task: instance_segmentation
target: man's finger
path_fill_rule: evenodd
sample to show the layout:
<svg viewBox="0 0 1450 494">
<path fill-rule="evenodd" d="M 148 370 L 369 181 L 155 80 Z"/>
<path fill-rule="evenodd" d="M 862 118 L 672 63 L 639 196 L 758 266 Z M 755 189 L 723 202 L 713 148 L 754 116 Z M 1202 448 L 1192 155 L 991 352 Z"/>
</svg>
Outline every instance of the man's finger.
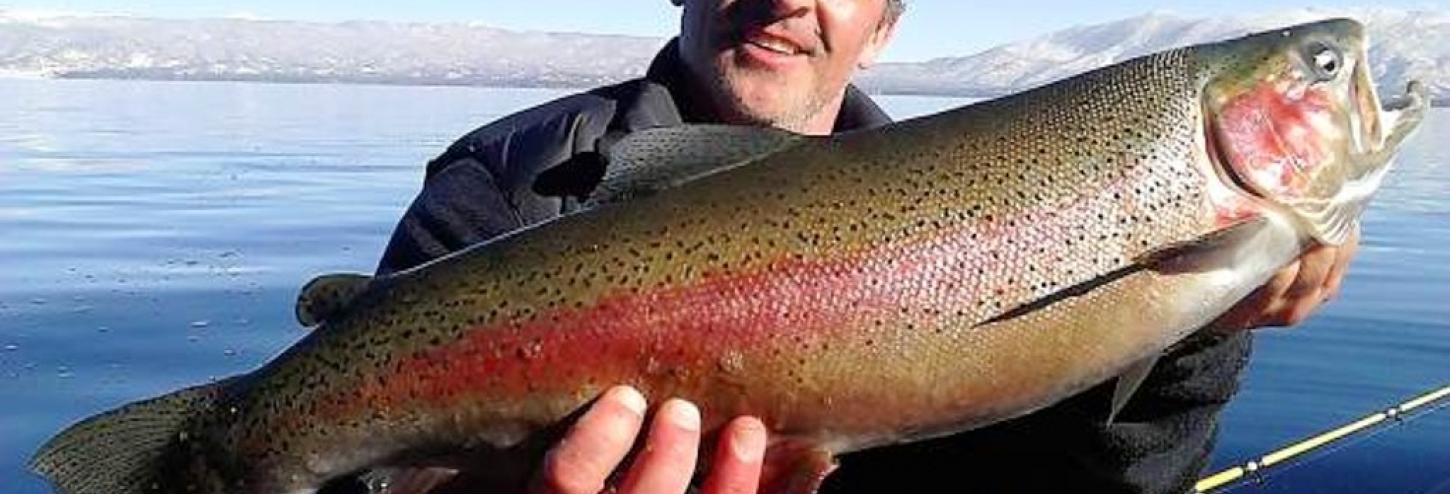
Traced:
<svg viewBox="0 0 1450 494">
<path fill-rule="evenodd" d="M 752 417 L 739 417 L 728 424 L 721 432 L 708 477 L 705 481 L 699 494 L 754 494 L 758 491 L 767 439 L 766 428 L 760 420 Z"/>
<path fill-rule="evenodd" d="M 536 479 L 537 491 L 549 494 L 595 494 L 601 491 L 612 472 L 629 452 L 640 429 L 646 407 L 645 398 L 631 387 L 620 386 L 609 390 L 577 421 L 566 435 L 546 456 L 541 477 Z"/>
<path fill-rule="evenodd" d="M 1304 322 L 1322 302 L 1322 297 L 1320 289 L 1316 288 L 1303 293 L 1301 297 L 1291 298 L 1283 300 L 1275 312 L 1266 320 L 1264 324 L 1279 326 L 1296 326 Z"/>
<path fill-rule="evenodd" d="M 1292 326 L 1300 324 L 1310 316 L 1323 300 L 1323 291 L 1337 258 L 1337 247 L 1317 246 L 1302 255 L 1296 264 L 1298 268 L 1294 279 L 1281 296 L 1266 305 L 1261 319 L 1254 324 L 1257 326 Z"/>
<path fill-rule="evenodd" d="M 1297 263 L 1299 267 L 1295 280 L 1285 293 L 1286 297 L 1297 303 L 1299 299 L 1311 298 L 1321 290 L 1327 282 L 1329 274 L 1336 263 L 1338 248 L 1327 246 L 1315 246 L 1302 255 Z M 1319 302 L 1316 297 L 1315 302 Z"/>
<path fill-rule="evenodd" d="M 1211 325 L 1222 331 L 1230 332 L 1249 329 L 1260 326 L 1267 317 L 1281 309 L 1284 294 L 1298 277 L 1299 263 L 1295 262 L 1276 273 L 1270 280 L 1243 299 Z"/>
<path fill-rule="evenodd" d="M 694 474 L 699 445 L 701 424 L 700 412 L 694 405 L 682 400 L 674 399 L 664 403 L 651 422 L 644 448 L 639 453 L 619 490 L 620 494 L 680 494 L 685 492 Z"/>
<path fill-rule="evenodd" d="M 1359 246 L 1359 230 L 1357 226 L 1351 233 L 1344 244 L 1338 250 L 1336 260 L 1325 284 L 1323 292 L 1327 299 L 1338 295 L 1344 277 L 1347 273 L 1348 267 Z"/>
</svg>

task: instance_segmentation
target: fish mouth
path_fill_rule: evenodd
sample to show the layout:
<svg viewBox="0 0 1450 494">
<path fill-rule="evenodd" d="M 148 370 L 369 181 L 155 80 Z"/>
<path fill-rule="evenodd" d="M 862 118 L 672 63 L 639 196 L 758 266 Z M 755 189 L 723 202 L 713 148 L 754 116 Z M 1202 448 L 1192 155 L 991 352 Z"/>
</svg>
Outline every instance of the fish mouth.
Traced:
<svg viewBox="0 0 1450 494">
<path fill-rule="evenodd" d="M 1376 104 L 1374 99 L 1365 108 L 1373 119 L 1364 126 L 1370 138 L 1370 147 L 1362 148 L 1354 157 L 1355 165 L 1351 168 L 1360 174 L 1349 178 L 1335 196 L 1328 201 L 1328 205 L 1319 222 L 1320 228 L 1316 230 L 1318 239 L 1336 246 L 1351 234 L 1370 198 L 1379 188 L 1385 175 L 1392 167 L 1393 158 L 1403 142 L 1417 130 L 1429 107 L 1428 91 L 1420 81 L 1412 81 L 1407 84 L 1405 93 L 1388 100 L 1381 105 Z"/>
<path fill-rule="evenodd" d="M 1381 128 L 1391 129 L 1387 134 L 1379 133 L 1382 137 L 1377 146 L 1366 154 L 1376 154 L 1397 149 L 1399 145 L 1416 130 L 1426 114 L 1430 99 L 1426 86 L 1418 80 L 1412 80 L 1407 84 L 1405 93 L 1384 102 L 1379 111 L 1372 111 L 1378 124 L 1374 126 L 1376 131 Z"/>
<path fill-rule="evenodd" d="M 1404 93 L 1383 101 L 1375 85 L 1370 71 L 1363 61 L 1356 65 L 1352 83 L 1350 87 L 1350 110 L 1349 115 L 1353 141 L 1353 152 L 1356 157 L 1376 157 L 1387 150 L 1392 152 L 1419 126 L 1429 106 L 1429 95 L 1425 86 L 1420 80 L 1409 80 Z"/>
<path fill-rule="evenodd" d="M 1348 120 L 1350 128 L 1350 152 L 1343 183 L 1330 198 L 1298 205 L 1301 212 L 1312 225 L 1311 232 L 1319 242 L 1331 245 L 1340 245 L 1353 233 L 1365 208 L 1393 166 L 1393 158 L 1403 142 L 1418 128 L 1430 105 L 1428 92 L 1423 83 L 1415 79 L 1407 83 L 1404 93 L 1382 102 L 1367 68 L 1360 64 L 1356 69 L 1355 77 L 1350 87 Z"/>
</svg>

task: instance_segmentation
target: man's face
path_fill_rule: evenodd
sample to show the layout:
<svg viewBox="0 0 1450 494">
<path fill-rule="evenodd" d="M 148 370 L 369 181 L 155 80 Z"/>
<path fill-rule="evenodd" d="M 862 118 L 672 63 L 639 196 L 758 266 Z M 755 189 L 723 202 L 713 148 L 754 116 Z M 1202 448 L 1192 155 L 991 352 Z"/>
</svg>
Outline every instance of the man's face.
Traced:
<svg viewBox="0 0 1450 494">
<path fill-rule="evenodd" d="M 833 119 L 846 83 L 858 65 L 869 64 L 888 39 L 892 26 L 883 22 L 886 0 L 685 0 L 680 41 L 681 56 L 695 78 L 707 86 L 715 109 L 730 123 L 768 125 L 803 132 L 818 128 L 823 116 Z"/>
</svg>

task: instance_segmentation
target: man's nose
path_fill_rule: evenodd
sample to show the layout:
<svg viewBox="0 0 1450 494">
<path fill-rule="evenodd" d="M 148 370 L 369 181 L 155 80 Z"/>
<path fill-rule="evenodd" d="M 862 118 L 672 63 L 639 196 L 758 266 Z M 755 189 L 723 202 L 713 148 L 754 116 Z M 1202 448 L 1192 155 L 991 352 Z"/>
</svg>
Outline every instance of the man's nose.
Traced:
<svg viewBox="0 0 1450 494">
<path fill-rule="evenodd" d="M 815 0 L 737 0 L 733 7 L 749 17 L 759 19 L 781 19 L 802 16 L 808 13 L 814 8 Z"/>
</svg>

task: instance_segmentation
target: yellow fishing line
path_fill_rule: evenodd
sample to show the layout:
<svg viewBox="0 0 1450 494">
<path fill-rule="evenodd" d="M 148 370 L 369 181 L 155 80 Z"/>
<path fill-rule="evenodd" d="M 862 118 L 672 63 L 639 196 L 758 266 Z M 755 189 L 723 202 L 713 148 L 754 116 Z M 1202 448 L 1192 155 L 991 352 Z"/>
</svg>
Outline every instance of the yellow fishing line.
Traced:
<svg viewBox="0 0 1450 494">
<path fill-rule="evenodd" d="M 1229 468 L 1205 477 L 1198 481 L 1194 488 L 1196 493 L 1206 493 L 1233 483 L 1247 475 L 1298 456 L 1320 447 L 1369 428 L 1386 420 L 1397 418 L 1414 410 L 1436 402 L 1450 396 L 1450 384 L 1382 411 L 1376 412 L 1343 426 L 1321 433 L 1291 444 L 1247 463 Z"/>
</svg>

